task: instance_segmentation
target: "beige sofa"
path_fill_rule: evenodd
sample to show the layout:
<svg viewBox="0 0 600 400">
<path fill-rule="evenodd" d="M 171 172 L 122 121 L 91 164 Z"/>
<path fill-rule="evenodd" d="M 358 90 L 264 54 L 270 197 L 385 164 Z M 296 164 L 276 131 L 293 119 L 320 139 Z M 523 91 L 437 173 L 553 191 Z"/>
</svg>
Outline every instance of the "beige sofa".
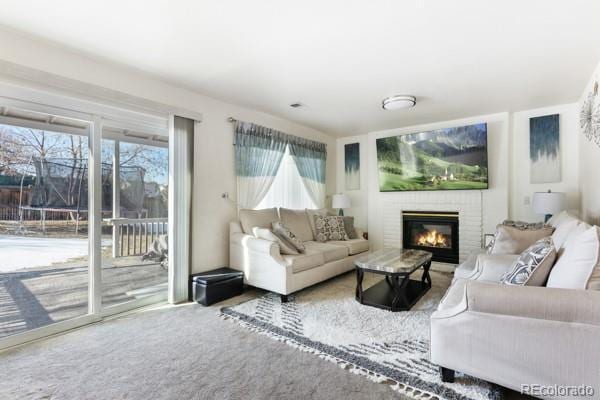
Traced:
<svg viewBox="0 0 600 400">
<path fill-rule="evenodd" d="M 323 243 L 315 241 L 314 224 L 310 223 L 313 214 L 319 211 L 279 209 L 274 208 L 265 210 L 241 210 L 240 221 L 230 222 L 230 267 L 244 272 L 245 282 L 249 285 L 280 294 L 283 301 L 287 301 L 287 295 L 351 270 L 355 267 L 354 259 L 369 250 L 369 242 L 363 238 L 361 229 L 356 229 L 357 238 L 344 241 L 331 241 Z M 272 222 L 280 219 L 306 246 L 306 253 L 297 255 L 282 255 L 278 243 L 258 238 L 252 235 L 252 227 L 269 227 Z"/>
<path fill-rule="evenodd" d="M 546 392 L 531 393 L 537 397 L 546 398 L 576 398 L 573 394 L 561 395 L 553 390 L 556 386 L 588 385 L 594 392 L 590 398 L 600 399 L 600 291 L 532 286 L 517 286 L 498 284 L 502 274 L 511 268 L 517 255 L 481 255 L 472 256 L 462 265 L 457 268 L 454 281 L 431 318 L 431 362 L 441 366 L 442 380 L 452 382 L 456 370 L 519 391 L 526 389 L 523 385 L 536 385 Z M 558 254 L 566 254 L 568 246 L 574 246 L 563 231 Z"/>
</svg>

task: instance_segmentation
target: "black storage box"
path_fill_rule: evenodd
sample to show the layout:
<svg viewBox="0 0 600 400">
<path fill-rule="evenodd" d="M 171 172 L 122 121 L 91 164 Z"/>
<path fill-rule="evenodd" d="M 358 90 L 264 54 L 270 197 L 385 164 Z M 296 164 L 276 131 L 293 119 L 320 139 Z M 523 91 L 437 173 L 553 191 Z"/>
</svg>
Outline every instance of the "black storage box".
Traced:
<svg viewBox="0 0 600 400">
<path fill-rule="evenodd" d="M 227 267 L 214 270 L 191 275 L 190 280 L 190 290 L 191 300 L 207 306 L 235 296 L 243 293 L 243 272 L 237 271 Z"/>
</svg>

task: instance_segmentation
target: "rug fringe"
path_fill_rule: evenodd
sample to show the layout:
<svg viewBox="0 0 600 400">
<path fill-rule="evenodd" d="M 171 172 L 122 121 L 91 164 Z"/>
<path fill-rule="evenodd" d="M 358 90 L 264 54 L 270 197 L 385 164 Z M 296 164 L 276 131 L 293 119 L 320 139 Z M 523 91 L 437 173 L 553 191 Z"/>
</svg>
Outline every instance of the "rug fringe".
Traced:
<svg viewBox="0 0 600 400">
<path fill-rule="evenodd" d="M 417 400 L 442 400 L 438 395 L 419 389 L 410 386 L 383 375 L 376 373 L 365 368 L 331 355 L 307 346 L 296 341 L 251 324 L 233 315 L 219 313 L 220 317 L 225 320 L 232 320 L 250 331 L 266 336 L 278 341 L 285 343 L 290 346 L 304 352 L 316 355 L 320 358 L 336 364 L 343 369 L 347 370 L 355 374 L 363 376 L 374 382 L 389 385 L 392 390 Z"/>
</svg>

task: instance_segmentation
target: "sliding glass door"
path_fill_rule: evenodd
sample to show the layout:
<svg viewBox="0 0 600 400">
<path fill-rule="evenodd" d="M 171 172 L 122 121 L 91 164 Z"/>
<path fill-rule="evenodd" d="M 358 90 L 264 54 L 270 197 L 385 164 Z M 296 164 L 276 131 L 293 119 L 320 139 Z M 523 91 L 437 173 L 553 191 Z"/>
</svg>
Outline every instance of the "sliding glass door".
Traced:
<svg viewBox="0 0 600 400">
<path fill-rule="evenodd" d="M 64 120 L 62 125 L 49 126 L 44 129 L 33 128 L 36 124 L 19 123 L 17 118 L 5 118 L 6 123 L 0 123 L 0 338 L 22 333 L 83 316 L 88 315 L 88 284 L 89 280 L 88 235 L 88 138 L 89 130 L 85 122 Z"/>
<path fill-rule="evenodd" d="M 0 349 L 100 320 L 104 316 L 167 299 L 168 279 L 167 251 L 169 156 L 166 116 L 162 125 L 144 121 L 134 123 L 117 121 L 88 114 L 72 112 L 76 117 L 38 111 L 41 106 L 22 103 L 25 108 L 6 106 L 0 97 Z"/>
<path fill-rule="evenodd" d="M 167 252 L 168 208 L 168 142 L 137 138 L 136 142 L 124 135 L 120 137 L 113 133 L 112 138 L 102 140 L 103 174 L 102 194 L 103 210 L 102 233 L 102 306 L 105 308 L 155 297 L 166 298 L 168 277 Z"/>
</svg>

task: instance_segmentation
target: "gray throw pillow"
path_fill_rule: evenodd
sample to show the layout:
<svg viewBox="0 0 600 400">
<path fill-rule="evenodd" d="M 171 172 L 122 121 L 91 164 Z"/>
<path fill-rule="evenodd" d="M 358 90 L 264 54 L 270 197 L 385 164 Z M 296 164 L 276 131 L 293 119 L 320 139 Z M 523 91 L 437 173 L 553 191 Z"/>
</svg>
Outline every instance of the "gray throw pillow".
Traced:
<svg viewBox="0 0 600 400">
<path fill-rule="evenodd" d="M 283 240 L 284 240 L 296 249 L 298 252 L 303 253 L 305 252 L 305 247 L 301 240 L 298 239 L 295 234 L 291 231 L 281 222 L 277 221 L 272 223 L 272 229 L 273 233 Z"/>
<path fill-rule="evenodd" d="M 354 225 L 354 217 L 350 216 L 344 216 L 343 218 L 345 231 L 349 239 L 356 239 L 357 237 L 356 231 Z"/>
<path fill-rule="evenodd" d="M 299 253 L 293 245 L 287 241 L 275 234 L 270 230 L 265 228 L 253 227 L 253 233 L 256 238 L 262 239 L 278 243 L 280 250 L 280 254 L 289 255 L 298 255 Z"/>
<path fill-rule="evenodd" d="M 511 285 L 538 286 L 544 286 L 556 259 L 557 253 L 551 237 L 546 237 L 536 242 L 524 251 L 515 262 L 512 267 L 501 279 L 501 283 Z"/>
<path fill-rule="evenodd" d="M 537 241 L 548 236 L 552 235 L 554 228 L 547 226 L 545 226 L 540 229 L 521 229 L 514 226 L 501 224 L 497 226 L 496 233 L 493 241 L 488 248 L 488 254 L 520 254 Z"/>
<path fill-rule="evenodd" d="M 325 242 L 329 240 L 342 241 L 348 240 L 348 236 L 345 230 L 343 217 L 337 216 L 323 216 L 315 215 L 314 217 L 316 232 L 316 240 L 320 242 Z"/>
</svg>

